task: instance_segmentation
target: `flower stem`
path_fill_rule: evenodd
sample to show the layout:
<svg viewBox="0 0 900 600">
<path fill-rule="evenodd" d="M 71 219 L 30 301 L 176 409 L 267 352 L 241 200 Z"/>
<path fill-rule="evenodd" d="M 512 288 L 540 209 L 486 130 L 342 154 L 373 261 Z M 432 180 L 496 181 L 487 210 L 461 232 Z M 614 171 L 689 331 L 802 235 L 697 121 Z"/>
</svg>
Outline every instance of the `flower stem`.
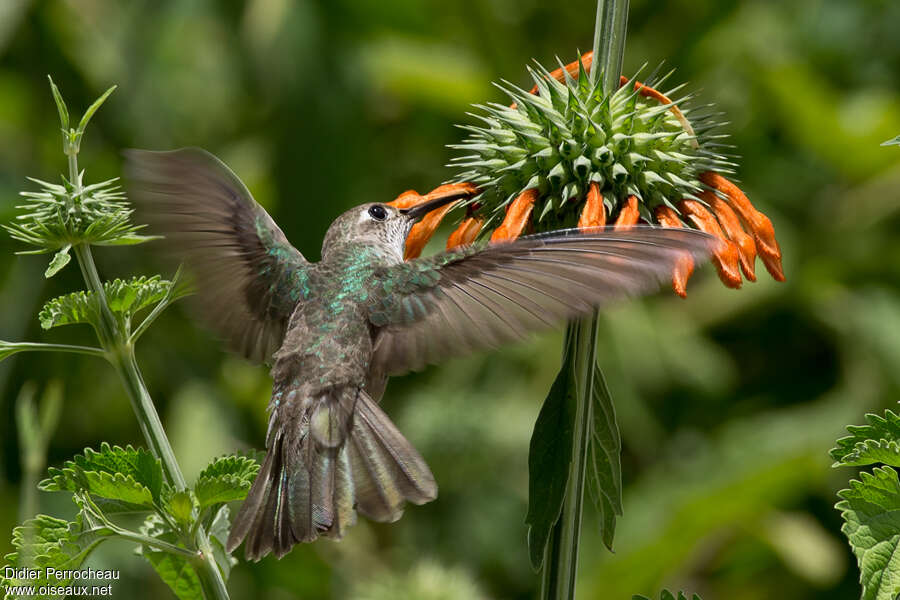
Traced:
<svg viewBox="0 0 900 600">
<path fill-rule="evenodd" d="M 184 490 L 187 485 L 135 359 L 134 346 L 121 329 L 108 307 L 104 288 L 98 274 L 89 246 L 79 243 L 74 248 L 77 259 L 89 290 L 95 294 L 100 305 L 100 327 L 98 331 L 103 346 L 126 390 L 146 441 L 154 455 L 160 458 L 166 478 L 177 490 Z M 229 597 L 223 576 L 215 561 L 213 551 L 207 534 L 201 525 L 197 530 L 194 540 L 203 560 L 197 570 L 206 599 L 227 600 Z"/>
<path fill-rule="evenodd" d="M 567 363 L 573 371 L 577 401 L 573 431 L 572 459 L 570 464 L 565 497 L 559 521 L 551 532 L 542 575 L 542 597 L 549 599 L 574 598 L 580 533 L 582 519 L 585 478 L 592 411 L 592 391 L 594 384 L 594 365 L 596 361 L 596 339 L 598 320 L 596 313 L 593 317 L 573 322 L 568 325 L 565 337 L 565 354 L 573 359 Z"/>
<path fill-rule="evenodd" d="M 596 313 L 593 317 L 570 323 L 565 336 L 565 353 L 573 358 L 568 362 L 573 373 L 576 389 L 576 403 L 572 455 L 567 482 L 566 493 L 559 519 L 551 532 L 543 564 L 541 597 L 547 600 L 574 599 L 587 464 L 587 454 L 591 429 L 593 387 L 599 383 L 595 381 L 596 343 L 598 320 Z M 605 95 L 617 89 L 623 61 L 627 18 L 629 6 L 628 0 L 598 0 L 597 16 L 593 49 L 593 60 L 590 76 L 593 81 L 600 74 Z"/>
</svg>

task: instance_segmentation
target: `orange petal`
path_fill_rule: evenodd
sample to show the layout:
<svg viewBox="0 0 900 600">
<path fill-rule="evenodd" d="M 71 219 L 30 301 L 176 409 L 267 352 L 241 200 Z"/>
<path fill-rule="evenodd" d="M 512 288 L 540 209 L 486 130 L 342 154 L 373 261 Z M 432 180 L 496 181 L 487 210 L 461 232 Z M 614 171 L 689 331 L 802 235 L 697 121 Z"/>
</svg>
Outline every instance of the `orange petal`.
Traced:
<svg viewBox="0 0 900 600">
<path fill-rule="evenodd" d="M 468 182 L 464 182 L 460 183 L 454 183 L 441 185 L 424 196 L 424 198 L 428 201 L 449 195 L 453 195 L 463 193 L 473 196 L 477 195 L 480 191 L 478 187 Z"/>
<path fill-rule="evenodd" d="M 728 204 L 714 193 L 708 190 L 700 193 L 700 197 L 711 207 L 721 226 L 729 239 L 735 242 L 740 252 L 740 262 L 742 270 L 746 278 L 751 281 L 756 281 L 755 270 L 755 262 L 757 251 L 753 237 L 745 232 L 737 215 Z"/>
<path fill-rule="evenodd" d="M 599 227 L 603 227 L 606 222 L 606 216 L 604 203 L 598 182 L 592 182 L 588 191 L 585 204 L 580 215 L 579 220 L 577 225 L 579 229 L 583 229 Z"/>
<path fill-rule="evenodd" d="M 663 104 L 672 104 L 672 101 L 666 96 L 654 88 L 645 85 L 638 81 L 634 81 L 634 89 L 639 92 L 642 96 L 656 100 Z M 679 107 L 673 104 L 670 110 L 680 123 L 685 131 L 692 136 L 696 135 L 692 126 Z M 620 76 L 620 86 L 628 83 L 629 79 L 624 76 Z M 695 138 L 691 143 L 695 148 L 699 148 L 699 144 Z"/>
<path fill-rule="evenodd" d="M 476 238 L 481 229 L 483 222 L 482 218 L 474 217 L 468 217 L 462 221 L 457 229 L 452 232 L 448 239 L 446 249 L 452 249 L 457 247 L 471 244 Z"/>
<path fill-rule="evenodd" d="M 679 210 L 699 229 L 718 238 L 723 241 L 713 251 L 713 262 L 716 267 L 721 281 L 728 287 L 739 288 L 743 284 L 739 264 L 739 251 L 736 245 L 726 238 L 714 216 L 699 202 L 694 200 L 682 200 L 678 205 Z"/>
<path fill-rule="evenodd" d="M 526 226 L 528 222 L 535 203 L 538 197 L 538 193 L 537 189 L 528 189 L 523 192 L 512 201 L 508 206 L 505 218 L 499 227 L 495 229 L 491 237 L 491 241 L 500 241 L 513 240 L 519 237 Z"/>
<path fill-rule="evenodd" d="M 395 200 L 387 203 L 389 205 L 399 209 L 406 209 L 421 203 L 426 200 L 414 190 L 407 190 L 399 195 Z"/>
<path fill-rule="evenodd" d="M 428 213 L 417 223 L 412 227 L 407 237 L 404 256 L 404 259 L 408 260 L 419 256 L 439 225 L 441 221 L 448 211 L 454 206 L 455 202 L 451 202 Z"/>
<path fill-rule="evenodd" d="M 638 222 L 640 215 L 638 208 L 638 201 L 637 197 L 633 195 L 629 195 L 625 203 L 620 209 L 619 214 L 614 224 L 614 230 L 627 230 L 632 228 Z"/>
<path fill-rule="evenodd" d="M 682 298 L 686 298 L 686 284 L 694 269 L 695 263 L 690 253 L 685 253 L 677 260 L 673 270 L 673 277 L 672 281 L 673 291 Z M 676 212 L 669 207 L 664 205 L 659 205 L 655 211 L 656 220 L 664 227 L 677 228 L 684 227 L 684 224 L 678 216 Z"/>
<path fill-rule="evenodd" d="M 769 218 L 755 208 L 746 196 L 736 185 L 717 173 L 709 171 L 701 174 L 699 178 L 705 184 L 724 193 L 730 206 L 735 210 L 753 233 L 760 258 L 773 278 L 780 282 L 785 280 L 781 262 L 781 252 L 775 236 L 773 226 Z"/>
</svg>

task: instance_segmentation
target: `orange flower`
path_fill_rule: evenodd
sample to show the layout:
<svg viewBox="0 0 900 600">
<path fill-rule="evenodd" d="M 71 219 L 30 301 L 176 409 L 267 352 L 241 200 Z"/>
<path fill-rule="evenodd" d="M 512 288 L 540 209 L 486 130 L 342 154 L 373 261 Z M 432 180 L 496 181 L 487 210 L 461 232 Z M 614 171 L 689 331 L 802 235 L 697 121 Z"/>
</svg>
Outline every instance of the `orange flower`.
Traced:
<svg viewBox="0 0 900 600">
<path fill-rule="evenodd" d="M 712 258 L 720 279 L 727 287 L 740 288 L 744 277 L 755 282 L 755 259 L 758 254 L 773 279 L 784 281 L 780 251 L 771 221 L 754 207 L 747 197 L 736 185 L 714 170 L 706 170 L 696 176 L 702 188 L 684 198 L 676 198 L 664 202 L 657 198 L 648 208 L 653 217 L 648 223 L 666 227 L 695 227 L 722 240 Z M 538 188 L 529 188 L 507 203 L 503 220 L 490 236 L 492 241 L 515 239 L 525 231 L 531 221 L 535 205 L 543 199 Z M 587 189 L 578 220 L 578 227 L 584 229 L 604 226 L 613 215 L 607 213 L 601 184 L 593 180 Z M 680 108 L 661 92 L 640 82 L 621 77 L 621 86 L 631 83 L 638 94 L 666 106 L 688 136 L 692 147 L 699 148 L 694 129 Z M 410 258 L 418 255 L 451 206 L 446 206 L 431 213 L 413 228 L 407 241 L 406 256 Z M 612 211 L 619 210 L 612 224 L 617 229 L 628 229 L 641 221 L 641 199 L 630 193 L 623 200 L 612 198 Z M 476 214 L 477 205 L 469 205 L 466 217 L 448 239 L 447 248 L 470 243 L 481 233 L 484 220 Z M 402 194 L 391 204 L 401 207 L 408 207 L 433 198 L 442 193 L 455 193 L 462 189 L 474 196 L 481 192 L 473 183 L 459 183 L 442 186 L 425 196 L 420 196 L 411 190 Z M 544 75 L 560 82 L 578 77 L 582 68 L 589 71 L 593 54 L 589 52 L 576 61 Z M 686 294 L 686 284 L 694 269 L 693 260 L 687 256 L 673 270 L 673 291 L 683 298 Z M 538 94 L 539 86 L 535 84 L 530 94 Z"/>
</svg>

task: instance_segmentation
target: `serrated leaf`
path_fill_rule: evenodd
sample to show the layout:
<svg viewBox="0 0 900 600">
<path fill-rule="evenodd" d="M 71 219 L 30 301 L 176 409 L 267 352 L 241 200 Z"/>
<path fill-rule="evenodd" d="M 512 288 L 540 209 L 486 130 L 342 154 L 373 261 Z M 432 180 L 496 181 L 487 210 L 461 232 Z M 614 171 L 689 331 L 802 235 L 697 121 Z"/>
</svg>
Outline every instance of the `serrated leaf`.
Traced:
<svg viewBox="0 0 900 600">
<path fill-rule="evenodd" d="M 98 452 L 86 447 L 84 453 L 66 462 L 62 469 L 52 468 L 48 469 L 49 478 L 42 481 L 38 486 L 45 491 L 77 491 L 84 490 L 94 495 L 132 505 L 152 507 L 154 503 L 159 501 L 163 485 L 163 475 L 160 461 L 144 449 L 136 449 L 129 445 L 125 449 L 118 446 L 111 447 L 105 441 Z"/>
<path fill-rule="evenodd" d="M 688 600 L 688 598 L 683 591 L 678 591 L 677 596 L 668 590 L 662 590 L 659 596 L 660 600 Z M 652 599 L 642 595 L 634 595 L 631 600 L 650 600 Z M 692 594 L 691 600 L 701 600 L 700 596 L 696 594 Z"/>
<path fill-rule="evenodd" d="M 851 435 L 838 439 L 835 447 L 829 453 L 836 462 L 834 466 L 858 466 L 879 463 L 900 467 L 900 416 L 890 410 L 886 410 L 884 417 L 873 414 L 867 414 L 865 418 L 869 425 L 846 427 Z"/>
<path fill-rule="evenodd" d="M 113 314 L 124 323 L 128 323 L 135 313 L 161 301 L 171 292 L 173 283 L 158 276 L 146 277 L 142 276 L 126 280 L 117 279 L 104 283 L 108 305 Z M 42 328 L 47 329 L 58 326 L 73 324 L 98 324 L 100 306 L 93 292 L 78 291 L 48 301 L 39 313 L 39 317 Z M 185 295 L 187 290 L 177 286 L 172 292 L 175 298 Z"/>
<path fill-rule="evenodd" d="M 201 510 L 215 504 L 244 499 L 259 469 L 259 463 L 252 458 L 236 455 L 217 458 L 202 471 L 194 487 L 194 493 L 200 505 Z"/>
<path fill-rule="evenodd" d="M 529 525 L 528 541 L 531 564 L 536 570 L 543 564 L 544 551 L 552 529 L 559 518 L 565 496 L 570 463 L 572 458 L 572 440 L 576 406 L 576 391 L 571 364 L 566 360 L 557 376 L 539 413 L 531 439 L 529 453 L 529 505 L 525 523 Z"/>
<path fill-rule="evenodd" d="M 841 490 L 837 495 L 843 499 L 834 506 L 840 511 L 845 522 L 841 530 L 846 536 L 857 559 L 860 572 L 860 581 L 863 587 L 862 600 L 894 600 L 900 592 L 900 516 L 900 483 L 895 470 L 889 467 L 874 468 L 872 473 L 860 472 L 860 480 L 851 480 L 849 489 Z"/>
<path fill-rule="evenodd" d="M 39 515 L 13 530 L 12 545 L 16 550 L 4 557 L 13 566 L 37 568 L 42 575 L 38 580 L 19 581 L 12 579 L 4 579 L 4 585 L 67 585 L 72 579 L 46 578 L 46 567 L 53 567 L 59 569 L 77 569 L 97 546 L 113 533 L 105 526 L 87 525 L 80 514 L 74 522 L 70 522 L 45 515 Z"/>
<path fill-rule="evenodd" d="M 137 553 L 146 559 L 180 600 L 203 600 L 202 590 L 199 578 L 193 566 L 183 556 L 153 549 L 145 545 L 138 547 Z M 140 529 L 141 534 L 183 547 L 174 531 L 156 514 L 151 514 L 144 522 Z"/>
<path fill-rule="evenodd" d="M 602 370 L 595 363 L 594 368 L 594 378 L 591 435 L 589 440 L 587 484 L 589 492 L 600 517 L 601 537 L 605 545 L 611 550 L 615 533 L 616 517 L 623 515 L 621 465 L 621 440 L 614 407 Z"/>
</svg>

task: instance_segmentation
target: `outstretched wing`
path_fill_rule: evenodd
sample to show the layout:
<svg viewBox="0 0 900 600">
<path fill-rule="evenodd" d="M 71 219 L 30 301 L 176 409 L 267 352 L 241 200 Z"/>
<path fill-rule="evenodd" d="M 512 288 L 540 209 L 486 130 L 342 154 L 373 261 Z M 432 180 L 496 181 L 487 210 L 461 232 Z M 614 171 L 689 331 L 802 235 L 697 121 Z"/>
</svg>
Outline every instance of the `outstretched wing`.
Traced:
<svg viewBox="0 0 900 600">
<path fill-rule="evenodd" d="M 257 204 L 239 178 L 218 159 L 203 150 L 189 148 L 166 152 L 128 150 L 126 170 L 130 194 L 135 203 L 139 218 L 166 237 L 167 251 L 184 262 L 196 280 L 200 317 L 227 339 L 232 349 L 257 362 L 266 361 L 280 345 L 289 319 L 295 306 L 308 292 L 308 263 L 261 206 Z"/>
<path fill-rule="evenodd" d="M 380 329 L 375 345 L 372 370 L 392 376 L 442 361 L 446 357 L 494 347 L 525 337 L 529 333 L 556 326 L 566 319 L 583 315 L 617 298 L 649 292 L 671 277 L 673 267 L 690 254 L 696 261 L 709 256 L 714 248 L 715 239 L 696 230 L 638 227 L 625 231 L 599 229 L 588 232 L 569 230 L 507 242 L 451 251 L 386 268 L 377 275 L 380 281 L 370 311 L 370 321 Z"/>
</svg>

